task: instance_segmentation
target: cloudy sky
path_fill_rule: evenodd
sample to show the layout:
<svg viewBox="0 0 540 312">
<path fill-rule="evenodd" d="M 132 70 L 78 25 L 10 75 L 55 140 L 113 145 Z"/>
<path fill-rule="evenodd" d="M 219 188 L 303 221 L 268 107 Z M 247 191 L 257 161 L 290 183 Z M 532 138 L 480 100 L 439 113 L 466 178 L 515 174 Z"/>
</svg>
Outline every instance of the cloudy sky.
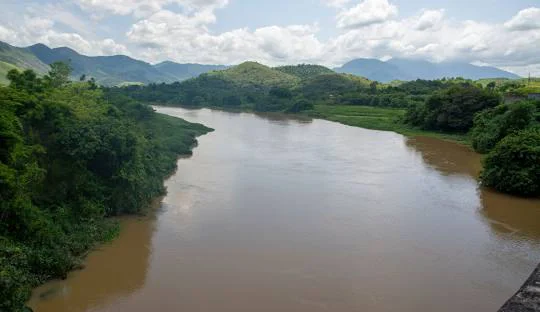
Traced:
<svg viewBox="0 0 540 312">
<path fill-rule="evenodd" d="M 354 58 L 369 57 L 385 60 L 391 58 L 419 58 L 438 62 L 451 60 L 493 65 L 524 75 L 530 73 L 540 76 L 540 0 L 120 0 L 0 0 L 0 39 L 16 46 L 25 46 L 40 42 L 52 47 L 67 46 L 87 55 L 125 54 L 153 63 L 167 60 L 213 64 L 235 64 L 248 60 L 254 60 L 270 65 L 302 63 L 315 63 L 331 66 L 339 65 Z"/>
</svg>

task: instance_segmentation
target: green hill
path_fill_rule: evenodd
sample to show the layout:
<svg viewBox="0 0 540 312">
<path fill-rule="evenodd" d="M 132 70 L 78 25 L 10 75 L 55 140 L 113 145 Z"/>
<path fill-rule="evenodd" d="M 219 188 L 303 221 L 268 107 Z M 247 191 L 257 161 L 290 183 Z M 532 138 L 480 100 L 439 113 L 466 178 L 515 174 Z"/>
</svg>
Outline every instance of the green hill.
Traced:
<svg viewBox="0 0 540 312">
<path fill-rule="evenodd" d="M 0 68 L 0 83 L 6 83 L 6 72 L 15 67 L 21 69 L 32 69 L 39 74 L 45 74 L 49 69 L 49 64 L 59 61 L 69 63 L 73 69 L 71 78 L 77 81 L 82 74 L 89 78 L 94 78 L 98 84 L 106 86 L 115 86 L 136 84 L 169 83 L 189 79 L 210 71 L 226 69 L 226 66 L 218 65 L 181 64 L 168 61 L 153 65 L 124 55 L 106 56 L 85 56 L 70 48 L 62 47 L 52 49 L 42 44 L 36 44 L 26 48 L 15 47 L 0 41 L 0 62 L 4 63 Z"/>
<path fill-rule="evenodd" d="M 306 79 L 314 77 L 325 74 L 332 74 L 336 72 L 326 67 L 320 65 L 304 64 L 300 64 L 298 65 L 291 65 L 275 67 L 274 69 L 290 75 L 292 75 L 302 79 Z"/>
<path fill-rule="evenodd" d="M 335 96 L 356 91 L 360 89 L 365 89 L 369 88 L 370 81 L 364 78 L 351 75 L 332 73 L 330 74 L 324 74 L 316 76 L 303 82 L 301 89 L 305 97 L 310 98 L 331 98 Z"/>
<path fill-rule="evenodd" d="M 251 109 L 258 111 L 297 111 L 309 109 L 312 103 L 338 103 L 342 101 L 345 95 L 352 98 L 356 92 L 369 92 L 372 82 L 364 78 L 346 74 L 338 74 L 322 66 L 310 65 L 285 66 L 273 68 L 254 62 L 246 62 L 222 71 L 213 71 L 179 83 L 144 86 L 130 86 L 119 90 L 140 101 L 172 105 L 203 106 Z M 372 97 L 362 100 L 372 103 Z"/>
<path fill-rule="evenodd" d="M 0 41 L 0 84 L 4 84 L 7 83 L 6 75 L 9 70 L 14 69 L 24 70 L 25 69 L 32 69 L 39 74 L 44 74 L 49 70 L 49 66 L 42 62 L 34 55 L 30 52 L 25 49 L 12 46 L 6 43 Z"/>
<path fill-rule="evenodd" d="M 66 47 L 52 49 L 42 44 L 36 44 L 27 48 L 44 63 L 49 64 L 59 61 L 71 63 L 73 71 L 72 76 L 76 79 L 82 75 L 95 78 L 99 84 L 110 86 L 117 85 L 127 82 L 141 83 L 162 82 L 174 82 L 174 78 L 161 72 L 148 63 L 131 58 L 127 56 L 120 55 L 112 56 L 103 56 L 91 57 L 82 55 L 71 49 Z"/>
<path fill-rule="evenodd" d="M 291 87 L 296 85 L 300 82 L 300 78 L 269 67 L 256 62 L 246 62 L 225 70 L 212 72 L 208 73 L 208 75 L 228 81 L 233 83 L 240 87 L 250 85 L 255 85 L 263 87 Z"/>
</svg>

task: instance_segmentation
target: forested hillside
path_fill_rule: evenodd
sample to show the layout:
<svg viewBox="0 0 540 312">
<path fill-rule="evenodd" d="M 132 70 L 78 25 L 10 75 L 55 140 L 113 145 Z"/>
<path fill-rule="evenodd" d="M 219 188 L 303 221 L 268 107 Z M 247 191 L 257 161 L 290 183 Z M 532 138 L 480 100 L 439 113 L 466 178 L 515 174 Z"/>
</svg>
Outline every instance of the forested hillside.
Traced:
<svg viewBox="0 0 540 312">
<path fill-rule="evenodd" d="M 44 63 L 49 64 L 56 62 L 60 62 L 69 63 L 73 70 L 72 75 L 76 81 L 82 75 L 93 78 L 101 85 L 111 86 L 129 83 L 171 82 L 176 81 L 173 77 L 161 72 L 148 63 L 134 59 L 124 55 L 108 56 L 99 56 L 93 57 L 82 55 L 75 51 L 69 48 L 58 48 L 52 49 L 42 44 L 37 44 L 26 48 Z"/>
<path fill-rule="evenodd" d="M 156 196 L 164 192 L 163 179 L 173 171 L 179 154 L 188 154 L 196 142 L 195 137 L 211 130 L 201 125 L 189 123 L 179 119 L 154 113 L 152 108 L 120 95 L 106 93 L 93 82 L 69 82 L 69 67 L 61 63 L 54 63 L 49 73 L 41 79 L 31 70 L 22 72 L 15 70 L 9 72 L 10 87 L 0 87 L 0 311 L 23 311 L 32 287 L 52 278 L 62 278 L 80 263 L 80 257 L 95 244 L 113 237 L 117 229 L 114 222 L 108 221 L 107 216 L 139 212 Z"/>
<path fill-rule="evenodd" d="M 336 72 L 326 67 L 318 65 L 306 64 L 301 64 L 299 65 L 291 65 L 275 67 L 275 69 L 284 73 L 295 76 L 302 79 L 312 78 L 324 74 L 331 74 Z"/>
<path fill-rule="evenodd" d="M 51 48 L 43 44 L 37 44 L 24 48 L 16 47 L 0 41 L 0 84 L 8 84 L 7 73 L 10 69 L 18 68 L 22 70 L 31 69 L 40 75 L 47 74 L 50 64 L 57 62 L 69 63 L 72 68 L 71 79 L 77 82 L 82 75 L 88 79 L 93 78 L 99 85 L 110 86 L 137 84 L 143 84 L 181 81 L 198 76 L 203 73 L 226 68 L 226 66 L 218 65 L 188 64 L 183 64 L 167 61 L 155 65 L 123 55 L 103 56 L 87 56 L 67 47 Z"/>
</svg>

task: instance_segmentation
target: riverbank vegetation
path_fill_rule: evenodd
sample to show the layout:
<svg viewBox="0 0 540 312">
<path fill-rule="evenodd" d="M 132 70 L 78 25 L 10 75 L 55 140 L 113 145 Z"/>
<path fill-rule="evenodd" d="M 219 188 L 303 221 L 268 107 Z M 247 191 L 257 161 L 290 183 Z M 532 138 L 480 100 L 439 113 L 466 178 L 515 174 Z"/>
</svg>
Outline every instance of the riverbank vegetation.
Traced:
<svg viewBox="0 0 540 312">
<path fill-rule="evenodd" d="M 80 265 L 81 257 L 93 246 L 114 236 L 118 228 L 107 216 L 139 212 L 156 196 L 164 192 L 163 179 L 173 171 L 179 154 L 189 154 L 191 148 L 196 142 L 195 137 L 209 131 L 206 127 L 156 113 L 149 107 L 124 96 L 105 92 L 92 81 L 69 82 L 70 68 L 63 63 L 55 63 L 48 74 L 41 78 L 29 70 L 22 72 L 11 70 L 8 75 L 10 85 L 0 89 L 0 311 L 25 311 L 24 305 L 30 294 L 31 288 L 51 278 L 64 278 L 69 271 Z"/>
<path fill-rule="evenodd" d="M 469 144 L 479 153 L 489 153 L 482 179 L 484 185 L 491 186 L 500 191 L 529 196 L 539 196 L 538 189 L 540 172 L 528 167 L 529 160 L 511 160 L 519 165 L 510 169 L 510 163 L 498 163 L 509 157 L 495 157 L 492 153 L 501 153 L 501 147 L 496 148 L 507 136 L 514 135 L 512 140 L 508 139 L 503 146 L 513 145 L 519 141 L 519 131 L 537 127 L 539 120 L 538 102 L 526 100 L 528 93 L 536 91 L 537 80 L 486 79 L 477 81 L 455 78 L 429 81 L 421 80 L 383 84 L 360 77 L 336 73 L 329 69 L 315 65 L 302 65 L 271 68 L 254 62 L 247 62 L 223 71 L 215 71 L 181 83 L 134 86 L 110 89 L 111 93 L 123 94 L 139 101 L 164 105 L 244 110 L 263 112 L 279 112 L 298 113 L 339 122 L 344 124 L 372 129 L 393 131 L 408 135 L 428 135 Z M 504 173 L 523 177 L 522 185 L 529 186 L 509 188 L 506 183 L 495 183 L 493 177 Z M 529 157 L 538 157 L 534 148 L 521 151 Z M 526 140 L 531 143 L 533 134 L 527 131 Z M 532 169 L 525 173 L 515 168 Z"/>
<path fill-rule="evenodd" d="M 499 191 L 524 196 L 540 196 L 540 101 L 524 100 L 501 105 L 500 94 L 492 88 L 483 88 L 471 85 L 462 85 L 435 92 L 424 103 L 409 107 L 405 115 L 404 122 L 427 130 L 436 130 L 448 133 L 468 133 L 474 150 L 487 155 L 484 162 L 484 169 L 480 177 L 481 181 L 485 186 L 492 187 Z"/>
</svg>

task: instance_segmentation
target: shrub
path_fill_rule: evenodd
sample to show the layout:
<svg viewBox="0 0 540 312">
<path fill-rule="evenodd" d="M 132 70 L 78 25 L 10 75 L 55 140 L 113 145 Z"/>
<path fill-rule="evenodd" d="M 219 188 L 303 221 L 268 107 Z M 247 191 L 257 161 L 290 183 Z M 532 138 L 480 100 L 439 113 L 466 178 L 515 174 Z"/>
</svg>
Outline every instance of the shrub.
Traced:
<svg viewBox="0 0 540 312">
<path fill-rule="evenodd" d="M 533 103 L 525 102 L 521 102 L 509 105 L 502 105 L 495 108 L 483 111 L 476 116 L 474 122 L 474 126 L 471 132 L 471 136 L 473 148 L 478 152 L 483 153 L 487 153 L 501 140 L 509 134 L 525 129 L 534 123 L 536 108 Z"/>
<path fill-rule="evenodd" d="M 537 127 L 521 131 L 510 135 L 505 138 L 489 153 L 484 162 L 484 169 L 481 176 L 481 181 L 485 186 L 492 187 L 499 191 L 526 196 L 540 196 L 540 129 Z"/>
</svg>

